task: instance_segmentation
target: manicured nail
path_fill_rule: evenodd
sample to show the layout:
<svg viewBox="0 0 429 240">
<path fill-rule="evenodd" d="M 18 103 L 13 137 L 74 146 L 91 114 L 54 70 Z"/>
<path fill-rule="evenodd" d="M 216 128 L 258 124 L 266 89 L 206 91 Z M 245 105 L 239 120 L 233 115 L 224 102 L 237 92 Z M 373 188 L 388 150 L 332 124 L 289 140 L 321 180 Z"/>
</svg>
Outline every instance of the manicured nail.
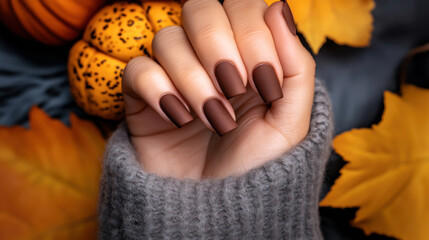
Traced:
<svg viewBox="0 0 429 240">
<path fill-rule="evenodd" d="M 283 14 L 290 31 L 295 37 L 296 35 L 296 27 L 294 19 L 292 13 L 288 4 L 287 1 L 284 1 Z"/>
<path fill-rule="evenodd" d="M 204 113 L 211 125 L 217 133 L 221 136 L 237 127 L 236 123 L 229 113 L 220 101 L 216 99 L 210 99 L 205 103 L 203 107 Z"/>
<path fill-rule="evenodd" d="M 186 108 L 176 96 L 172 94 L 165 94 L 160 100 L 160 104 L 161 108 L 163 111 L 167 116 L 176 126 L 180 128 L 181 127 L 187 123 L 193 120 L 193 118 Z"/>
<path fill-rule="evenodd" d="M 236 67 L 232 64 L 228 62 L 224 61 L 216 65 L 215 70 L 215 75 L 219 84 L 220 87 L 226 98 L 229 99 L 235 96 L 245 93 L 246 91 L 240 75 Z"/>
<path fill-rule="evenodd" d="M 283 95 L 281 87 L 275 71 L 273 67 L 269 64 L 263 64 L 255 68 L 253 72 L 253 80 L 259 94 L 262 98 L 266 105 L 274 101 L 283 97 Z"/>
</svg>

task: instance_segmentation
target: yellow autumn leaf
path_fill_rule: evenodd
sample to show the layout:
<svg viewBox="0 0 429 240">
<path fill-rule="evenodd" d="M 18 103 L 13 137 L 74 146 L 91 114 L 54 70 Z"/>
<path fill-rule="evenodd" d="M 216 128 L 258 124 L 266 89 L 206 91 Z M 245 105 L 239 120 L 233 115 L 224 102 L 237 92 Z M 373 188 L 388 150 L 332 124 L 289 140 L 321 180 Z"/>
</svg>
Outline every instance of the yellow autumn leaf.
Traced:
<svg viewBox="0 0 429 240">
<path fill-rule="evenodd" d="M 98 187 L 101 168 L 100 164 L 105 142 L 99 131 L 92 123 L 78 119 L 74 114 L 70 116 L 71 128 L 67 127 L 59 121 L 52 119 L 39 108 L 32 108 L 29 118 L 30 128 L 26 129 L 20 126 L 8 127 L 0 127 L 0 239 L 4 240 L 43 239 L 68 239 L 72 240 L 91 239 L 96 239 L 97 221 L 97 209 Z"/>
<path fill-rule="evenodd" d="M 280 1 L 278 0 L 264 0 L 267 4 L 269 6 L 273 3 Z"/>
<path fill-rule="evenodd" d="M 382 234 L 405 240 L 429 240 L 429 178 L 429 90 L 421 89 L 411 85 L 404 85 L 402 98 L 390 92 L 385 92 L 385 108 L 381 122 L 370 129 L 355 129 L 337 136 L 333 143 L 334 149 L 348 162 L 341 170 L 341 175 L 336 181 L 331 190 L 321 202 L 321 206 L 328 206 L 340 208 L 359 207 L 352 225 L 363 229 L 366 234 L 375 233 Z"/>
<path fill-rule="evenodd" d="M 313 52 L 317 54 L 322 45 L 326 42 L 326 37 L 341 45 L 348 45 L 354 47 L 361 47 L 368 46 L 370 42 L 373 25 L 373 19 L 371 12 L 375 5 L 374 0 L 288 0 L 292 12 L 299 32 L 301 32 L 310 46 Z M 268 5 L 277 1 L 271 0 L 265 0 Z"/>
</svg>

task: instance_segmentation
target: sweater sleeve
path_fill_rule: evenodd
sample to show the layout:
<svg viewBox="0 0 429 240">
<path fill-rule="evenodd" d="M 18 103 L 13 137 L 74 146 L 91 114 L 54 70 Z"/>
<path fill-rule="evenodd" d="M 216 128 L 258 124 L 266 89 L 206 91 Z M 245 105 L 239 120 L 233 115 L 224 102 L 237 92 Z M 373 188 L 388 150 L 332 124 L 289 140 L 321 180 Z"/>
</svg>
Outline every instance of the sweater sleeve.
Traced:
<svg viewBox="0 0 429 240">
<path fill-rule="evenodd" d="M 109 141 L 104 158 L 99 205 L 99 239 L 295 239 L 322 239 L 319 223 L 318 207 L 319 195 L 325 164 L 330 152 L 330 145 L 332 134 L 332 114 L 328 95 L 322 83 L 316 79 L 314 100 L 309 132 L 303 141 L 277 159 L 272 160 L 240 176 L 214 180 L 193 181 L 162 177 L 145 172 L 139 164 L 125 124 L 116 131 Z"/>
</svg>

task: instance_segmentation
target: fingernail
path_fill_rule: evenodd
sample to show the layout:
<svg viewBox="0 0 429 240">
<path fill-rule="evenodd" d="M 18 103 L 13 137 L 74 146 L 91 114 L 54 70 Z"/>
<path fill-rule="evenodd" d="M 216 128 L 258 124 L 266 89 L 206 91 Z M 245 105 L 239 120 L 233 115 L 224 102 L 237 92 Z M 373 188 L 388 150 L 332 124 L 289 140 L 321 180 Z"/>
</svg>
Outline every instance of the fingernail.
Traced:
<svg viewBox="0 0 429 240">
<path fill-rule="evenodd" d="M 193 120 L 193 118 L 186 108 L 176 96 L 172 94 L 165 94 L 160 100 L 160 104 L 161 108 L 163 111 L 167 116 L 176 126 L 180 128 L 181 127 L 187 123 Z"/>
<path fill-rule="evenodd" d="M 259 94 L 262 98 L 266 105 L 274 101 L 283 97 L 283 93 L 278 79 L 275 71 L 273 67 L 269 64 L 263 64 L 255 68 L 253 72 L 253 80 Z"/>
<path fill-rule="evenodd" d="M 220 87 L 226 98 L 229 99 L 235 96 L 245 93 L 246 91 L 240 75 L 236 67 L 232 64 L 228 62 L 224 61 L 216 65 L 215 70 L 215 75 L 219 84 Z"/>
<path fill-rule="evenodd" d="M 221 136 L 237 127 L 236 123 L 229 113 L 220 101 L 216 99 L 210 99 L 205 103 L 203 107 L 204 113 L 211 125 L 217 133 Z"/>
<path fill-rule="evenodd" d="M 294 19 L 292 13 L 288 4 L 287 1 L 284 1 L 283 14 L 290 31 L 295 37 L 296 35 L 296 27 Z"/>
</svg>

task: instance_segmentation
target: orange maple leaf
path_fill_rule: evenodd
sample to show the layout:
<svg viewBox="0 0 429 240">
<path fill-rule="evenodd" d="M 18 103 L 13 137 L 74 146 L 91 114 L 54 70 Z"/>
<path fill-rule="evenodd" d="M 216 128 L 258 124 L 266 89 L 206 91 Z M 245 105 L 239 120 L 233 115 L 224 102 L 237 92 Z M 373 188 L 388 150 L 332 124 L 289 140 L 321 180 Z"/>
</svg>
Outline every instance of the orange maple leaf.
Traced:
<svg viewBox="0 0 429 240">
<path fill-rule="evenodd" d="M 373 19 L 371 12 L 375 6 L 374 0 L 354 0 L 350 1 L 344 0 L 304 0 L 288 0 L 292 12 L 296 23 L 298 31 L 302 33 L 313 51 L 316 55 L 328 38 L 339 44 L 343 44 L 355 47 L 364 47 L 369 45 L 373 28 Z M 269 5 L 278 0 L 264 0 Z"/>
<path fill-rule="evenodd" d="M 96 239 L 97 221 L 96 215 L 97 211 L 98 187 L 101 168 L 101 157 L 104 149 L 105 141 L 98 130 L 92 123 L 78 119 L 75 115 L 70 115 L 71 128 L 67 127 L 59 121 L 52 119 L 39 108 L 35 107 L 30 110 L 30 130 L 19 126 L 9 127 L 0 127 L 0 239 L 4 240 L 37 239 Z"/>
<path fill-rule="evenodd" d="M 425 240 L 429 239 L 429 181 L 429 90 L 421 89 L 408 84 L 402 87 L 403 93 L 402 98 L 390 92 L 385 92 L 385 109 L 381 122 L 370 129 L 355 129 L 337 136 L 333 143 L 334 149 L 348 162 L 341 170 L 341 175 L 320 205 L 343 208 L 350 207 L 359 207 L 352 225 L 363 229 L 366 234 L 375 233 L 383 234 L 405 240 Z"/>
</svg>

